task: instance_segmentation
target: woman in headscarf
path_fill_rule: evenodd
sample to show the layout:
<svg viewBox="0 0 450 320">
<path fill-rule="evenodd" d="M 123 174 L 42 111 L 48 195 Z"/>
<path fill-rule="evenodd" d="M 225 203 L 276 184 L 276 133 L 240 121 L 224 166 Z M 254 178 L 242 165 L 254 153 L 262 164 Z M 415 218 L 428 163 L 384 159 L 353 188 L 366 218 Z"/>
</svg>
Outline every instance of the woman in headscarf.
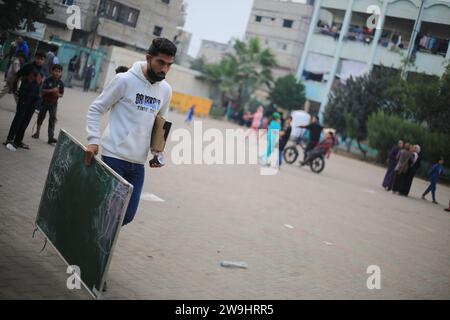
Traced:
<svg viewBox="0 0 450 320">
<path fill-rule="evenodd" d="M 415 145 L 413 148 L 413 156 L 410 167 L 409 168 L 406 173 L 404 182 L 403 186 L 400 191 L 400 195 L 408 196 L 410 191 L 411 186 L 415 175 L 421 164 L 421 157 L 420 155 L 421 149 L 419 145 Z"/>
<path fill-rule="evenodd" d="M 399 152 L 397 156 L 397 164 L 394 170 L 396 174 L 392 190 L 395 193 L 400 192 L 404 187 L 406 174 L 409 168 L 411 162 L 413 158 L 413 152 L 410 150 L 412 146 L 408 143 L 406 143 L 404 149 Z"/>
<path fill-rule="evenodd" d="M 395 175 L 395 169 L 397 162 L 397 156 L 404 146 L 404 142 L 400 139 L 397 146 L 393 147 L 390 151 L 388 155 L 387 162 L 388 166 L 382 185 L 387 191 L 391 190 L 393 186 Z"/>
</svg>

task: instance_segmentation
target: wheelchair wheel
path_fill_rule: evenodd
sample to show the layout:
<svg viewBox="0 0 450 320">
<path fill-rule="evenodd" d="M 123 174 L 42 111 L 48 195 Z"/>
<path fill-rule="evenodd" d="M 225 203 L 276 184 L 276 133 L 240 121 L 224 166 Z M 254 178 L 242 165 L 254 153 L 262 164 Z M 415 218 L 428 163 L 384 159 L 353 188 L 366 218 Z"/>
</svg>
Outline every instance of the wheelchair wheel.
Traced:
<svg viewBox="0 0 450 320">
<path fill-rule="evenodd" d="M 323 157 L 321 156 L 320 156 L 311 161 L 310 166 L 310 168 L 313 172 L 318 173 L 322 172 L 324 169 L 325 165 L 325 161 Z"/>
<path fill-rule="evenodd" d="M 286 148 L 285 148 L 283 152 L 283 157 L 286 163 L 291 164 L 295 162 L 297 160 L 299 153 L 296 147 L 295 146 L 291 146 Z"/>
</svg>

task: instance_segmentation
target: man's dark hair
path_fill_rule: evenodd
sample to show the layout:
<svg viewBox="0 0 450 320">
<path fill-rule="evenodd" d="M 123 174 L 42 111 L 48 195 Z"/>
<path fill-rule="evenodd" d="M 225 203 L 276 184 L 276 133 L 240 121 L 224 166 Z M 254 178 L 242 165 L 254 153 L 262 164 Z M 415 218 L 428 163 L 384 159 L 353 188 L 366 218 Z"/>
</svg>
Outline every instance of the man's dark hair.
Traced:
<svg viewBox="0 0 450 320">
<path fill-rule="evenodd" d="M 286 119 L 286 120 L 290 119 L 288 120 L 293 120 L 293 117 L 292 116 L 288 116 Z"/>
<path fill-rule="evenodd" d="M 40 51 L 35 54 L 35 59 L 36 57 L 45 58 L 46 56 L 46 54 L 44 52 Z"/>
<path fill-rule="evenodd" d="M 129 68 L 125 66 L 120 66 L 116 68 L 115 71 L 116 74 L 121 73 L 127 72 Z"/>
<path fill-rule="evenodd" d="M 153 40 L 151 45 L 147 53 L 153 56 L 157 56 L 159 54 L 164 54 L 173 57 L 175 57 L 177 50 L 177 48 L 173 42 L 166 38 L 157 38 Z"/>
<path fill-rule="evenodd" d="M 58 70 L 63 71 L 63 69 L 62 65 L 58 64 L 54 64 L 52 67 L 52 71 L 56 69 L 60 69 Z"/>
</svg>

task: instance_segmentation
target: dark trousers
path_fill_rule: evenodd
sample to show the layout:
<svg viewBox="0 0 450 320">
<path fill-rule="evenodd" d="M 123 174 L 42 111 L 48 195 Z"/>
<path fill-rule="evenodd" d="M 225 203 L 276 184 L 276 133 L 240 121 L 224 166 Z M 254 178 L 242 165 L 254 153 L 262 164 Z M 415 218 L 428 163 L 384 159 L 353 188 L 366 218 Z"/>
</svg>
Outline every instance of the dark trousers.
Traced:
<svg viewBox="0 0 450 320">
<path fill-rule="evenodd" d="M 436 191 L 436 187 L 437 181 L 433 181 L 433 179 L 430 183 L 429 187 L 427 188 L 423 194 L 423 196 L 427 195 L 431 190 L 432 196 L 432 200 L 436 202 L 435 195 Z"/>
<path fill-rule="evenodd" d="M 318 142 L 316 141 L 310 141 L 307 146 L 304 152 L 304 160 L 302 161 L 305 161 L 307 157 L 308 152 L 309 152 L 314 149 Z"/>
<path fill-rule="evenodd" d="M 84 81 L 84 89 L 82 90 L 86 91 L 90 91 L 89 90 L 91 83 L 91 78 L 86 78 Z"/>
<path fill-rule="evenodd" d="M 31 120 L 35 110 L 35 105 L 36 99 L 24 99 L 20 97 L 17 104 L 17 110 L 11 125 L 7 138 L 7 140 L 14 140 L 15 145 L 19 145 L 22 141 L 26 130 Z"/>
<path fill-rule="evenodd" d="M 45 119 L 47 111 L 48 111 L 49 115 L 48 136 L 49 139 L 52 139 L 54 136 L 55 125 L 57 120 L 56 116 L 57 110 L 57 103 L 55 103 L 43 101 L 38 115 L 37 124 L 40 127 Z"/>
<path fill-rule="evenodd" d="M 133 190 L 128 206 L 122 225 L 126 225 L 132 221 L 137 211 L 143 186 L 145 173 L 145 169 L 143 164 L 137 164 L 111 157 L 102 156 L 102 160 L 118 174 L 126 180 L 133 185 Z"/>
</svg>

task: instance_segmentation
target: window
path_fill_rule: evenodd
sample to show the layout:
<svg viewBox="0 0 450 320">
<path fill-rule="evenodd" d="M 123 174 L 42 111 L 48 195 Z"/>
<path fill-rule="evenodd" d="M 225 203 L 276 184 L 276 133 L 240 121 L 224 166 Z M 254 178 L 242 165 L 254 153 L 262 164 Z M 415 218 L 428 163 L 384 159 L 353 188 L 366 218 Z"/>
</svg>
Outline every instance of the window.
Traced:
<svg viewBox="0 0 450 320">
<path fill-rule="evenodd" d="M 256 23 L 257 22 L 261 22 L 262 20 L 262 16 L 258 16 L 258 14 L 255 18 Z"/>
<path fill-rule="evenodd" d="M 170 0 L 161 0 L 162 2 L 166 4 L 170 4 Z"/>
<path fill-rule="evenodd" d="M 158 37 L 161 36 L 162 32 L 162 27 L 158 26 L 155 26 L 154 28 L 153 35 L 158 36 Z"/>
<path fill-rule="evenodd" d="M 61 0 L 60 2 L 61 4 L 69 6 L 75 4 L 75 0 Z"/>
<path fill-rule="evenodd" d="M 293 20 L 284 19 L 283 23 L 283 27 L 288 28 L 292 28 L 293 24 Z"/>
<path fill-rule="evenodd" d="M 116 21 L 120 23 L 134 27 L 136 26 L 139 14 L 139 10 L 130 7 L 114 1 L 108 0 L 102 0 L 99 8 L 98 15 L 106 18 L 112 20 Z"/>
</svg>

